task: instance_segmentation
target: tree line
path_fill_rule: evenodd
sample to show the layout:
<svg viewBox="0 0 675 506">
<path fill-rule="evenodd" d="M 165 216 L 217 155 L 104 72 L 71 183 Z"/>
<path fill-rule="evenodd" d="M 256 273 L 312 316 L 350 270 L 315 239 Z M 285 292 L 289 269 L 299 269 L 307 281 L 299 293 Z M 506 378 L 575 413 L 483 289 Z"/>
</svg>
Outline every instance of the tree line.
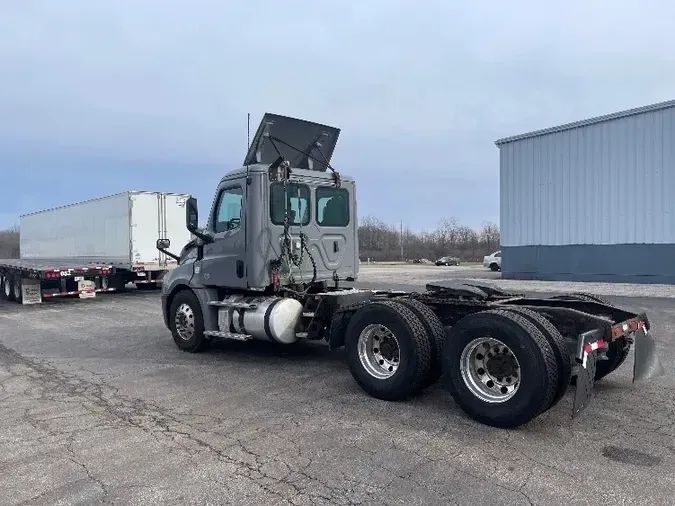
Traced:
<svg viewBox="0 0 675 506">
<path fill-rule="evenodd" d="M 437 228 L 429 232 L 416 232 L 407 227 L 397 227 L 374 217 L 360 218 L 358 232 L 360 257 L 363 262 L 369 258 L 373 261 L 388 261 L 426 259 L 432 261 L 443 256 L 454 256 L 466 261 L 479 261 L 485 256 L 499 249 L 500 239 L 499 227 L 491 222 L 486 222 L 478 229 L 462 226 L 453 218 L 441 220 Z M 19 227 L 14 227 L 0 231 L 0 258 L 19 258 Z"/>
<path fill-rule="evenodd" d="M 0 230 L 0 259 L 5 258 L 19 258 L 19 228 L 15 226 L 4 230 Z"/>
<path fill-rule="evenodd" d="M 453 256 L 465 261 L 482 261 L 482 257 L 500 249 L 500 233 L 498 225 L 487 221 L 478 229 L 460 225 L 455 218 L 442 219 L 435 230 L 426 232 L 416 232 L 407 227 L 395 226 L 373 217 L 359 219 L 359 251 L 361 260 L 382 261 L 390 261 L 435 260 L 444 256 Z"/>
</svg>

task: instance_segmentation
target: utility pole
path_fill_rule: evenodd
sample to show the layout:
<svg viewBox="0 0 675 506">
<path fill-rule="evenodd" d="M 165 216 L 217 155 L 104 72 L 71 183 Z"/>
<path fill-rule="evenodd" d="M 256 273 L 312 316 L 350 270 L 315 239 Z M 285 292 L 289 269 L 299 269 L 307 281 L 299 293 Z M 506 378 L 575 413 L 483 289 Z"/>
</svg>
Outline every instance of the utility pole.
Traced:
<svg viewBox="0 0 675 506">
<path fill-rule="evenodd" d="M 403 263 L 404 259 L 403 242 L 403 224 L 401 219 L 400 224 L 400 252 L 401 260 Z"/>
</svg>

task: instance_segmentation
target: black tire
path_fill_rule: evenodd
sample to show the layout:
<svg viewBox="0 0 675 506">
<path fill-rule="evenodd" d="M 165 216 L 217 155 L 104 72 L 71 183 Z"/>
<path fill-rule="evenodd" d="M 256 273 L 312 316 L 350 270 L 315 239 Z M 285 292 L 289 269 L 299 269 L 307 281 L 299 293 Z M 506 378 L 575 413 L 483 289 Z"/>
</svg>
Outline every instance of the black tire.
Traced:
<svg viewBox="0 0 675 506">
<path fill-rule="evenodd" d="M 393 401 L 404 399 L 418 392 L 428 376 L 432 354 L 431 343 L 423 324 L 413 311 L 401 303 L 394 301 L 375 301 L 359 309 L 352 317 L 347 327 L 345 343 L 348 366 L 353 377 L 362 389 L 373 397 L 384 400 Z M 386 379 L 377 378 L 367 371 L 361 361 L 358 348 L 359 335 L 370 324 L 383 324 L 395 335 L 400 351 L 399 365 L 395 373 Z"/>
<path fill-rule="evenodd" d="M 14 272 L 11 278 L 11 289 L 10 287 L 11 295 L 11 300 L 12 300 L 20 304 L 22 303 L 22 278 L 20 272 Z"/>
<path fill-rule="evenodd" d="M 204 326 L 202 310 L 196 295 L 190 290 L 184 290 L 175 295 L 171 304 L 169 312 L 169 322 L 174 341 L 181 350 L 192 353 L 197 353 L 203 351 L 209 346 L 210 342 L 204 334 Z M 183 339 L 180 335 L 176 327 L 176 314 L 181 306 L 186 305 L 191 309 L 193 317 L 194 330 L 190 339 Z"/>
<path fill-rule="evenodd" d="M 472 418 L 486 425 L 502 428 L 512 428 L 525 424 L 547 409 L 551 405 L 556 393 L 558 382 L 558 370 L 554 350 L 541 332 L 527 318 L 506 310 L 490 310 L 472 314 L 463 318 L 453 326 L 448 337 L 445 341 L 443 353 L 443 363 L 446 380 L 446 386 L 461 409 Z M 471 391 L 463 378 L 461 364 L 462 352 L 467 345 L 477 338 L 492 337 L 500 341 L 510 348 L 520 364 L 520 381 L 518 389 L 512 397 L 502 402 L 487 402 L 482 400 Z"/>
<path fill-rule="evenodd" d="M 490 266 L 491 271 L 495 272 L 499 270 L 499 266 L 495 263 L 491 263 Z"/>
<path fill-rule="evenodd" d="M 140 291 L 149 291 L 156 290 L 158 287 L 157 283 L 135 283 L 136 288 Z"/>
<path fill-rule="evenodd" d="M 595 381 L 599 381 L 620 367 L 626 359 L 629 353 L 629 348 L 625 338 L 619 338 L 609 343 L 609 346 L 606 355 L 608 360 L 598 360 L 596 366 Z M 591 302 L 596 302 L 613 307 L 612 303 L 604 297 L 592 294 L 584 293 L 570 293 L 563 295 L 552 297 L 556 299 L 567 298 Z M 576 385 L 576 377 L 571 380 L 572 385 Z"/>
<path fill-rule="evenodd" d="M 13 284 L 13 272 L 8 272 L 5 276 L 5 284 L 3 292 L 4 297 L 8 301 L 15 301 L 14 295 Z"/>
<path fill-rule="evenodd" d="M 126 285 L 125 280 L 122 275 L 118 274 L 117 275 L 109 276 L 108 281 L 108 288 L 114 289 L 116 293 L 117 292 L 122 292 L 126 291 Z"/>
<path fill-rule="evenodd" d="M 547 409 L 550 409 L 558 403 L 560 399 L 564 396 L 570 383 L 572 371 L 572 360 L 569 354 L 567 344 L 565 339 L 559 331 L 550 321 L 540 314 L 527 308 L 513 307 L 506 310 L 516 314 L 520 314 L 534 324 L 548 341 L 554 351 L 558 372 L 558 380 L 556 390 L 553 401 Z"/>
<path fill-rule="evenodd" d="M 5 274 L 0 274 L 0 298 L 5 299 L 7 299 L 7 296 L 5 292 Z"/>
<path fill-rule="evenodd" d="M 611 342 L 606 353 L 608 360 L 597 361 L 596 367 L 595 382 L 602 379 L 620 367 L 627 358 L 629 351 L 626 340 L 624 338 L 620 338 Z"/>
<path fill-rule="evenodd" d="M 413 311 L 422 323 L 427 333 L 431 346 L 431 356 L 429 372 L 426 378 L 421 385 L 421 389 L 427 388 L 437 382 L 442 374 L 442 364 L 441 357 L 446 334 L 444 325 L 433 311 L 423 303 L 415 299 L 405 298 L 400 298 L 395 300 L 406 306 Z"/>
<path fill-rule="evenodd" d="M 351 318 L 356 311 L 362 307 L 369 304 L 370 300 L 361 302 L 342 307 L 335 312 L 331 320 L 328 335 L 328 341 L 334 348 L 338 348 L 344 345 L 346 331 Z"/>
</svg>

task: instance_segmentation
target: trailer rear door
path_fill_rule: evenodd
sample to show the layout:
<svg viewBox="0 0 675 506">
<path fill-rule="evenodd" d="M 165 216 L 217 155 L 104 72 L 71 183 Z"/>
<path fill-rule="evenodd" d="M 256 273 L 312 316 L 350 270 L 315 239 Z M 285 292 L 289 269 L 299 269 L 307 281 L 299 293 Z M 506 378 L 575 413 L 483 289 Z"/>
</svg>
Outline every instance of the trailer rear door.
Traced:
<svg viewBox="0 0 675 506">
<path fill-rule="evenodd" d="M 131 251 L 132 265 L 136 267 L 143 267 L 147 270 L 165 268 L 173 261 L 157 250 L 155 246 L 157 238 L 167 238 L 171 240 L 172 248 L 178 250 L 191 239 L 189 232 L 185 227 L 185 202 L 190 195 L 158 192 L 131 192 L 130 198 L 131 212 Z"/>
</svg>

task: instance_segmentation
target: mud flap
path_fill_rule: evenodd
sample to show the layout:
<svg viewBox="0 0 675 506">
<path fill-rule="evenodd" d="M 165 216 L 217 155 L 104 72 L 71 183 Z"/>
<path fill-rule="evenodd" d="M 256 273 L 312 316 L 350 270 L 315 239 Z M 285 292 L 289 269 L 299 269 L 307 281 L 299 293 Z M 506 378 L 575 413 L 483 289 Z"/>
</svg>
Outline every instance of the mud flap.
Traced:
<svg viewBox="0 0 675 506">
<path fill-rule="evenodd" d="M 573 417 L 578 416 L 581 411 L 589 405 L 592 397 L 595 378 L 598 354 L 598 350 L 606 348 L 608 344 L 604 339 L 604 332 L 600 330 L 595 330 L 579 335 L 576 359 L 579 366 L 578 370 L 573 412 Z M 634 350 L 633 383 L 650 379 L 665 374 L 663 366 L 658 357 L 655 343 L 646 326 L 642 326 L 631 334 Z"/>
<path fill-rule="evenodd" d="M 663 366 L 656 352 L 656 345 L 647 328 L 643 326 L 634 333 L 634 355 L 633 382 L 648 380 L 661 375 L 665 374 Z"/>
<path fill-rule="evenodd" d="M 590 403 L 592 397 L 596 371 L 597 361 L 597 350 L 607 346 L 603 338 L 604 334 L 604 330 L 593 330 L 579 335 L 577 353 L 575 357 L 579 367 L 576 381 L 576 385 L 573 409 L 573 418 L 579 415 Z"/>
<path fill-rule="evenodd" d="M 25 305 L 30 304 L 37 304 L 42 302 L 41 283 L 39 279 L 35 279 L 23 278 L 21 284 L 21 294 L 22 296 L 21 303 Z"/>
</svg>

